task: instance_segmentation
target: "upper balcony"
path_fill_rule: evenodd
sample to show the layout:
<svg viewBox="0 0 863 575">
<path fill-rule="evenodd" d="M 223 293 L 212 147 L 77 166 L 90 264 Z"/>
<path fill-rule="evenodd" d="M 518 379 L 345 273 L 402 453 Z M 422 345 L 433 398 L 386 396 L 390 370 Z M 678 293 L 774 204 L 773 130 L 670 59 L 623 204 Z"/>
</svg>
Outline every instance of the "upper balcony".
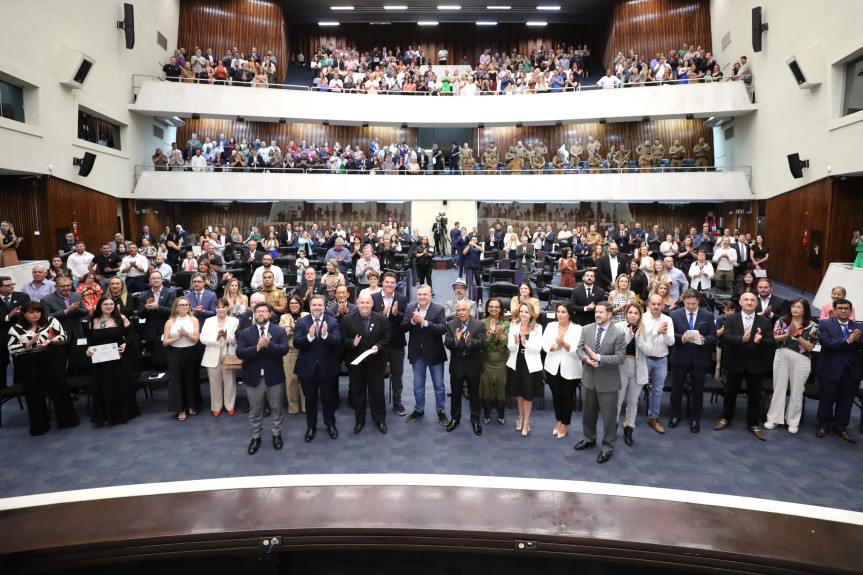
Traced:
<svg viewBox="0 0 863 575">
<path fill-rule="evenodd" d="M 480 124 L 491 126 L 570 124 L 601 121 L 624 122 L 678 118 L 689 115 L 699 118 L 739 117 L 754 112 L 758 105 L 751 102 L 743 83 L 729 81 L 706 84 L 668 85 L 606 90 L 588 89 L 574 92 L 467 97 L 430 97 L 421 95 L 314 92 L 307 87 L 298 89 L 246 89 L 239 87 L 167 82 L 155 78 L 135 76 L 134 80 L 136 96 L 128 109 L 145 115 L 212 118 L 243 118 L 247 121 L 278 121 L 283 119 L 289 123 L 319 123 L 323 121 L 338 125 L 360 125 L 397 126 L 408 123 L 411 127 L 476 127 Z"/>
</svg>

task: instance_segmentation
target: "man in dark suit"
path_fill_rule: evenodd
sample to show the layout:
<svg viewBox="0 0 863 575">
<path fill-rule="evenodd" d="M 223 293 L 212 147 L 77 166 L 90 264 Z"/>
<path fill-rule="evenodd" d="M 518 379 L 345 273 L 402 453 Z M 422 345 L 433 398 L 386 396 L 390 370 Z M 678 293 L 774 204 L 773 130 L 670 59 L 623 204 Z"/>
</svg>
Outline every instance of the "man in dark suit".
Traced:
<svg viewBox="0 0 863 575">
<path fill-rule="evenodd" d="M 748 269 L 751 257 L 751 251 L 749 246 L 746 242 L 745 234 L 739 234 L 737 243 L 732 243 L 732 249 L 736 250 L 737 254 L 737 261 L 733 263 L 735 278 L 742 276 L 744 272 Z"/>
<path fill-rule="evenodd" d="M 417 300 L 408 305 L 401 327 L 402 332 L 410 334 L 408 346 L 408 357 L 413 369 L 415 408 L 405 421 L 409 423 L 413 422 L 424 415 L 426 370 L 431 374 L 435 397 L 435 408 L 440 424 L 445 427 L 449 424 L 445 412 L 445 394 L 443 365 L 446 360 L 446 353 L 442 339 L 446 329 L 445 312 L 444 307 L 431 302 L 432 291 L 430 286 L 423 284 L 417 287 Z"/>
<path fill-rule="evenodd" d="M 615 242 L 618 246 L 620 251 L 629 254 L 633 252 L 629 232 L 624 223 L 620 223 L 617 231 L 615 231 L 613 238 Z"/>
<path fill-rule="evenodd" d="M 594 310 L 597 302 L 605 301 L 605 290 L 595 285 L 595 273 L 592 269 L 584 272 L 581 283 L 578 283 L 574 289 L 570 300 L 576 314 L 576 322 L 580 325 L 584 326 L 593 322 L 595 317 Z"/>
<path fill-rule="evenodd" d="M 215 293 L 205 289 L 206 277 L 201 273 L 196 272 L 192 277 L 190 283 L 192 289 L 184 294 L 190 300 L 192 307 L 191 311 L 201 324 L 208 318 L 215 316 L 215 305 L 217 298 Z"/>
<path fill-rule="evenodd" d="M 460 222 L 455 222 L 453 227 L 450 231 L 450 245 L 452 253 L 453 263 L 456 266 L 458 259 L 457 246 L 460 242 L 461 236 Z M 455 167 L 454 170 L 459 168 Z"/>
<path fill-rule="evenodd" d="M 292 223 L 287 223 L 284 229 L 280 231 L 279 237 L 278 238 L 280 247 L 296 246 L 298 242 L 298 236 L 292 229 Z"/>
<path fill-rule="evenodd" d="M 440 244 L 441 238 L 445 236 L 446 232 L 446 227 L 441 221 L 441 216 L 439 215 L 435 217 L 435 222 L 432 227 L 433 237 L 435 244 L 434 248 L 435 250 L 435 255 L 442 255 Z"/>
<path fill-rule="evenodd" d="M 55 287 L 55 292 L 45 297 L 41 301 L 49 315 L 59 321 L 67 336 L 66 342 L 60 346 L 66 362 L 72 359 L 74 351 L 80 352 L 74 356 L 76 366 L 87 361 L 82 355 L 86 350 L 86 344 L 79 346 L 78 342 L 85 338 L 84 327 L 88 315 L 88 311 L 83 301 L 81 294 L 72 291 L 72 282 L 70 278 L 58 277 Z"/>
<path fill-rule="evenodd" d="M 665 236 L 659 229 L 659 225 L 654 225 L 651 232 L 647 234 L 646 239 L 651 254 L 654 258 L 661 257 L 660 249 L 661 243 L 665 240 Z"/>
<path fill-rule="evenodd" d="M 747 427 L 758 439 L 765 441 L 766 437 L 759 427 L 761 412 L 762 380 L 772 367 L 775 345 L 773 326 L 766 317 L 756 314 L 756 295 L 749 293 L 743 293 L 740 298 L 741 311 L 726 320 L 722 338 L 723 348 L 723 356 L 728 375 L 728 379 L 721 419 L 714 426 L 714 430 L 721 430 L 727 427 L 733 419 L 737 397 L 741 385 L 745 377 L 747 387 L 748 400 L 747 413 Z"/>
<path fill-rule="evenodd" d="M 609 246 L 608 254 L 600 257 L 597 263 L 596 278 L 596 283 L 603 290 L 612 289 L 612 283 L 616 281 L 617 277 L 622 274 L 628 273 L 628 261 L 619 251 L 616 243 L 611 243 Z"/>
<path fill-rule="evenodd" d="M 166 359 L 165 348 L 159 343 L 166 323 L 170 315 L 176 296 L 175 291 L 163 286 L 163 279 L 161 273 L 157 271 L 152 271 L 149 276 L 150 288 L 141 293 L 139 299 L 138 316 L 144 325 L 144 340 L 150 343 L 154 363 L 161 366 L 166 365 Z"/>
<path fill-rule="evenodd" d="M 355 411 L 355 419 L 354 434 L 361 432 L 365 424 L 367 397 L 373 423 L 383 435 L 387 432 L 386 417 L 386 404 L 384 392 L 384 369 L 386 358 L 383 352 L 388 344 L 390 335 L 390 323 L 384 315 L 373 311 L 373 302 L 371 294 L 360 295 L 357 301 L 357 311 L 344 317 L 340 325 L 345 361 L 348 365 L 349 379 L 349 391 Z M 371 349 L 373 354 L 365 358 L 357 365 L 352 364 L 354 359 Z"/>
<path fill-rule="evenodd" d="M 338 401 L 338 375 L 341 364 L 341 335 L 338 320 L 324 313 L 325 299 L 324 295 L 312 295 L 309 302 L 310 314 L 297 320 L 294 330 L 293 343 L 299 352 L 294 373 L 298 375 L 306 401 L 306 411 L 307 429 L 304 441 L 309 442 L 313 440 L 316 432 L 318 413 L 318 397 L 320 396 L 323 412 L 324 423 L 331 438 L 335 440 L 338 436 L 335 418 L 335 411 Z"/>
<path fill-rule="evenodd" d="M 834 317 L 819 321 L 821 353 L 816 372 L 820 382 L 820 394 L 817 414 L 818 426 L 815 433 L 817 438 L 823 438 L 829 430 L 835 433 L 843 439 L 856 444 L 856 439 L 847 432 L 854 400 L 861 378 L 860 354 L 863 349 L 861 338 L 863 324 L 849 320 L 853 305 L 849 300 L 841 298 L 832 301 Z"/>
<path fill-rule="evenodd" d="M 700 417 L 702 412 L 705 377 L 712 360 L 712 354 L 718 340 L 713 314 L 699 307 L 699 292 L 693 289 L 689 289 L 683 292 L 684 307 L 676 309 L 670 314 L 674 331 L 675 344 L 674 353 L 670 354 L 672 369 L 671 415 L 668 427 L 673 428 L 678 426 L 681 420 L 681 404 L 687 373 L 690 378 L 692 393 L 690 420 L 690 430 L 694 433 L 700 432 Z M 665 382 L 653 382 L 661 389 Z M 699 335 L 691 334 L 696 330 Z"/>
<path fill-rule="evenodd" d="M 529 242 L 527 236 L 521 236 L 521 243 L 516 248 L 516 257 L 515 259 L 517 268 L 523 271 L 528 272 L 532 271 L 536 260 L 536 255 L 535 246 Z"/>
<path fill-rule="evenodd" d="M 309 304 L 310 300 L 313 295 L 324 295 L 326 291 L 326 286 L 318 281 L 316 270 L 310 266 L 304 269 L 304 281 L 299 283 L 299 285 L 294 289 L 293 293 L 299 295 L 304 301 L 305 311 L 309 311 Z"/>
<path fill-rule="evenodd" d="M 401 327 L 407 307 L 407 299 L 400 293 L 395 292 L 398 277 L 392 272 L 384 272 L 382 280 L 382 291 L 372 294 L 373 304 L 373 311 L 385 315 L 390 326 L 390 335 L 388 343 L 379 353 L 383 356 L 383 365 L 389 362 L 390 372 L 390 380 L 392 391 L 392 403 L 394 411 L 402 417 L 406 414 L 402 401 L 404 364 L 406 340 Z"/>
<path fill-rule="evenodd" d="M 758 293 L 756 313 L 763 316 L 769 320 L 771 325 L 775 325 L 775 322 L 780 318 L 784 317 L 788 307 L 787 301 L 777 296 L 772 295 L 773 288 L 772 281 L 768 278 L 760 278 L 756 280 L 757 282 L 757 289 Z M 742 244 L 738 242 L 738 248 Z"/>
<path fill-rule="evenodd" d="M 471 426 L 476 436 L 483 433 L 479 420 L 481 403 L 479 392 L 479 383 L 484 364 L 482 358 L 486 335 L 485 325 L 481 320 L 471 317 L 471 309 L 467 300 L 461 300 L 456 305 L 456 317 L 447 324 L 444 346 L 450 350 L 450 363 L 449 368 L 451 387 L 451 419 L 446 429 L 449 433 L 459 425 L 462 412 L 462 387 L 466 384 L 469 392 Z"/>
<path fill-rule="evenodd" d="M 270 405 L 274 448 L 279 451 L 283 445 L 281 433 L 284 418 L 283 407 L 285 392 L 285 376 L 282 358 L 288 353 L 289 347 L 288 335 L 284 328 L 270 322 L 271 307 L 267 302 L 259 302 L 254 306 L 255 325 L 237 333 L 237 357 L 243 360 L 243 382 L 246 387 L 250 410 L 249 414 L 252 438 L 248 448 L 249 455 L 254 455 L 260 448 L 265 402 Z"/>
<path fill-rule="evenodd" d="M 22 306 L 30 301 L 29 296 L 22 292 L 14 292 L 15 284 L 11 277 L 5 276 L 0 276 L 0 332 L 2 336 L 3 347 L 0 351 L 0 389 L 7 386 L 7 370 L 10 363 L 10 359 L 6 343 L 10 327 L 18 320 L 18 314 Z M 68 280 L 69 287 L 67 294 L 71 289 L 72 281 Z M 86 316 L 86 310 L 81 300 L 80 307 L 84 309 Z M 80 302 L 81 294 L 74 294 Z M 43 299 L 56 296 L 56 292 Z M 59 279 L 54 289 L 59 289 Z M 71 338 L 69 334 L 67 341 Z"/>
<path fill-rule="evenodd" d="M 614 328 L 611 323 L 612 307 L 610 302 L 602 301 L 595 306 L 595 322 L 583 328 L 576 354 L 583 364 L 582 384 L 584 388 L 583 429 L 584 439 L 575 445 L 574 449 L 580 451 L 596 445 L 598 415 L 602 416 L 604 428 L 601 452 L 597 458 L 597 463 L 606 463 L 611 457 L 616 443 L 618 394 L 621 387 L 620 366 L 626 360 L 626 345 L 624 332 Z"/>
</svg>

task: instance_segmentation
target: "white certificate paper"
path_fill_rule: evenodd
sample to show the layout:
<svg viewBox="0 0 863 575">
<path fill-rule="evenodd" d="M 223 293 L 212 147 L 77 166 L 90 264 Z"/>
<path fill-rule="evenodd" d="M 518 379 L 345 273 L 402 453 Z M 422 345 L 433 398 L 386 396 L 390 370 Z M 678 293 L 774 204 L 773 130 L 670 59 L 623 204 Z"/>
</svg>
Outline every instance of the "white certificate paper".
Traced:
<svg viewBox="0 0 863 575">
<path fill-rule="evenodd" d="M 356 359 L 351 362 L 351 365 L 358 365 L 366 358 L 374 353 L 375 352 L 371 349 L 370 349 L 365 352 L 359 355 Z"/>
<path fill-rule="evenodd" d="M 692 343 L 699 345 L 703 345 L 703 338 L 701 334 L 698 330 L 687 330 L 684 335 L 689 335 L 692 339 Z"/>
<path fill-rule="evenodd" d="M 113 343 L 99 345 L 90 347 L 94 352 L 91 357 L 92 363 L 96 364 L 97 363 L 119 360 L 120 356 L 117 343 Z"/>
</svg>

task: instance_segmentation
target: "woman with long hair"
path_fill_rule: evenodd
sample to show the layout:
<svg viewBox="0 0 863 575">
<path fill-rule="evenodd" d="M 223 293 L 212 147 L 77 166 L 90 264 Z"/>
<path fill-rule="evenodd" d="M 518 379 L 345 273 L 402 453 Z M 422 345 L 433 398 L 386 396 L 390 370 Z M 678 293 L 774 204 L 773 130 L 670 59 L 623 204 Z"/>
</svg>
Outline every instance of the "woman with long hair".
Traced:
<svg viewBox="0 0 863 575">
<path fill-rule="evenodd" d="M 416 261 L 418 281 L 418 285 L 426 284 L 432 287 L 432 269 L 433 249 L 429 244 L 429 240 L 427 236 L 423 236 L 414 249 L 413 254 Z"/>
<path fill-rule="evenodd" d="M 0 267 L 8 267 L 20 264 L 17 254 L 17 249 L 24 238 L 16 236 L 14 228 L 9 221 L 4 221 L 0 223 Z"/>
<path fill-rule="evenodd" d="M 622 387 L 618 392 L 618 399 L 616 415 L 619 416 L 621 408 L 625 400 L 626 406 L 624 425 L 624 441 L 628 446 L 632 446 L 633 442 L 632 436 L 634 428 L 638 405 L 638 401 L 644 386 L 648 381 L 647 358 L 652 348 L 645 338 L 645 330 L 642 322 L 643 311 L 640 305 L 636 303 L 629 303 L 624 310 L 625 321 L 614 325 L 624 333 L 626 345 L 626 357 L 624 363 L 619 366 Z"/>
<path fill-rule="evenodd" d="M 573 396 L 582 376 L 582 365 L 575 352 L 581 336 L 582 326 L 576 323 L 574 310 L 569 302 L 562 302 L 556 309 L 556 320 L 547 325 L 543 334 L 543 348 L 546 353 L 544 367 L 546 374 L 546 379 L 552 394 L 556 423 L 552 434 L 560 439 L 566 436 L 573 409 Z"/>
<path fill-rule="evenodd" d="M 201 362 L 201 366 L 207 368 L 210 390 L 211 410 L 216 418 L 220 415 L 223 405 L 231 417 L 235 412 L 236 386 L 236 371 L 223 368 L 225 355 L 236 355 L 236 333 L 240 321 L 235 317 L 230 316 L 231 305 L 227 299 L 219 298 L 216 303 L 216 315 L 206 319 L 200 333 L 200 342 L 206 347 Z"/>
<path fill-rule="evenodd" d="M 488 424 L 491 419 L 492 406 L 496 408 L 498 421 L 501 425 L 505 424 L 506 387 L 507 375 L 507 361 L 509 357 L 508 343 L 510 324 L 505 317 L 501 301 L 497 298 L 489 298 L 486 303 L 485 310 L 485 316 L 482 320 L 486 327 L 486 339 L 483 350 L 484 369 L 480 377 L 480 397 L 483 403 L 484 415 L 484 423 Z"/>
<path fill-rule="evenodd" d="M 84 275 L 84 279 L 75 292 L 82 294 L 82 298 L 85 306 L 90 314 L 94 313 L 98 305 L 103 292 L 102 288 L 96 280 L 94 273 L 89 272 Z"/>
<path fill-rule="evenodd" d="M 739 283 L 734 290 L 734 299 L 738 300 L 743 293 L 751 293 L 758 296 L 756 280 L 753 270 L 746 270 L 742 275 Z"/>
<path fill-rule="evenodd" d="M 288 335 L 289 348 L 288 352 L 283 358 L 283 365 L 285 374 L 289 414 L 295 414 L 306 411 L 305 400 L 298 378 L 294 371 L 298 355 L 298 351 L 293 342 L 293 331 L 297 320 L 309 314 L 304 309 L 304 301 L 302 297 L 293 293 L 288 299 L 287 312 L 281 316 L 279 325 L 285 329 Z"/>
<path fill-rule="evenodd" d="M 217 273 L 212 268 L 209 261 L 205 259 L 203 259 L 198 262 L 197 268 L 197 272 L 203 274 L 206 279 L 206 289 L 215 292 L 219 285 L 219 278 Z"/>
<path fill-rule="evenodd" d="M 542 373 L 543 367 L 541 358 L 542 342 L 542 329 L 536 320 L 537 314 L 533 306 L 528 303 L 523 303 L 518 306 L 516 315 L 511 323 L 507 346 L 510 354 L 506 364 L 508 369 L 507 394 L 517 397 L 519 415 L 515 429 L 525 438 L 531 430 L 530 419 L 533 398 L 542 395 Z"/>
<path fill-rule="evenodd" d="M 80 422 L 73 405 L 71 395 L 66 384 L 65 354 L 59 348 L 66 342 L 67 336 L 58 320 L 51 318 L 40 302 L 30 301 L 23 305 L 6 335 L 8 353 L 13 357 L 16 375 L 22 385 L 26 400 L 31 436 L 43 435 L 50 430 L 50 415 L 45 398 L 49 398 L 56 416 L 58 428 L 76 427 Z"/>
<path fill-rule="evenodd" d="M 648 244 L 642 244 L 639 248 L 635 259 L 639 262 L 639 269 L 641 269 L 648 275 L 652 273 L 654 269 L 654 258 L 650 256 L 650 250 Z"/>
<path fill-rule="evenodd" d="M 773 395 L 764 425 L 765 429 L 773 429 L 778 425 L 786 424 L 790 433 L 797 433 L 802 414 L 804 386 L 811 371 L 812 352 L 819 339 L 820 332 L 818 323 L 812 319 L 810 304 L 805 298 L 797 298 L 791 302 L 784 317 L 776 321 L 774 336 L 778 348 L 774 356 L 773 371 Z M 786 391 L 790 388 L 787 410 L 785 405 Z"/>
<path fill-rule="evenodd" d="M 169 387 L 168 410 L 178 414 L 178 421 L 186 421 L 187 415 L 195 415 L 202 402 L 199 379 L 199 364 L 198 353 L 195 347 L 199 340 L 199 322 L 191 313 L 191 301 L 185 297 L 179 297 L 175 301 L 169 318 L 164 327 L 162 343 L 168 350 L 168 368 L 171 385 Z"/>
<path fill-rule="evenodd" d="M 62 277 L 67 277 L 71 278 L 72 276 L 71 272 L 66 265 L 64 259 L 59 255 L 55 255 L 51 257 L 49 270 L 46 275 L 47 279 L 56 282 L 57 278 Z"/>
<path fill-rule="evenodd" d="M 614 325 L 625 321 L 625 311 L 628 305 L 635 302 L 636 297 L 634 292 L 630 288 L 630 282 L 629 275 L 625 274 L 620 274 L 616 280 L 615 287 L 608 297 L 608 302 L 612 304 L 612 316 L 611 321 Z"/>
<path fill-rule="evenodd" d="M 629 261 L 629 272 L 628 277 L 630 281 L 630 289 L 636 296 L 636 301 L 642 302 L 646 301 L 649 293 L 648 288 L 649 280 L 645 272 L 639 268 L 639 263 L 635 258 Z"/>
<path fill-rule="evenodd" d="M 274 259 L 278 258 L 279 255 L 278 250 L 279 244 L 278 240 L 274 231 L 269 231 L 266 239 L 264 242 L 264 248 L 266 252 L 273 256 Z"/>
<path fill-rule="evenodd" d="M 332 258 L 326 261 L 325 266 L 326 272 L 320 277 L 320 283 L 326 287 L 326 300 L 325 309 L 336 304 L 335 290 L 340 285 L 347 285 L 346 279 L 339 269 L 338 263 L 336 259 Z"/>
<path fill-rule="evenodd" d="M 242 285 L 239 279 L 231 276 L 225 284 L 224 297 L 228 301 L 230 315 L 239 319 L 245 312 L 248 307 L 248 297 L 242 293 Z"/>
<path fill-rule="evenodd" d="M 115 276 L 109 280 L 107 289 L 104 294 L 112 298 L 124 317 L 129 318 L 133 315 L 135 311 L 132 298 L 128 293 L 125 282 L 120 278 Z"/>
<path fill-rule="evenodd" d="M 129 319 L 123 316 L 111 297 L 106 294 L 98 300 L 96 310 L 88 324 L 87 337 L 88 347 L 86 353 L 88 357 L 94 355 L 96 346 L 115 344 L 120 355 L 118 359 L 93 364 L 91 392 L 92 399 L 91 422 L 97 427 L 124 423 L 140 414 L 135 395 L 135 385 L 130 364 L 134 351 L 128 348 L 136 346 L 130 344 L 135 336 Z"/>
<path fill-rule="evenodd" d="M 671 283 L 666 281 L 661 281 L 655 285 L 653 290 L 650 295 L 658 295 L 662 298 L 663 306 L 662 314 L 669 315 L 671 311 L 677 307 L 677 303 L 670 296 L 670 287 Z"/>
<path fill-rule="evenodd" d="M 560 259 L 558 263 L 558 267 L 561 274 L 560 287 L 569 287 L 573 288 L 576 286 L 575 273 L 577 269 L 577 263 L 572 254 L 572 249 L 566 246 L 562 251 Z"/>
<path fill-rule="evenodd" d="M 751 256 L 750 269 L 755 270 L 764 270 L 763 277 L 766 277 L 767 264 L 770 254 L 770 249 L 764 242 L 763 235 L 757 235 L 751 250 Z"/>
<path fill-rule="evenodd" d="M 653 266 L 651 270 L 648 274 L 649 281 L 648 288 L 652 295 L 655 290 L 657 285 L 661 283 L 671 283 L 671 278 L 664 266 L 662 259 L 653 260 Z"/>
</svg>

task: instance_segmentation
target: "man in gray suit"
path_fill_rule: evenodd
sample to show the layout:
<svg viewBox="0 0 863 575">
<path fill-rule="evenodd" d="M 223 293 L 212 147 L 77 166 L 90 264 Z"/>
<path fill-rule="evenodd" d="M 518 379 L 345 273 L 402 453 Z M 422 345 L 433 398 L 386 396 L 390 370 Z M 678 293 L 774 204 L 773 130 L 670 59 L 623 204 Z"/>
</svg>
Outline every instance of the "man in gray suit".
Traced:
<svg viewBox="0 0 863 575">
<path fill-rule="evenodd" d="M 521 236 L 521 243 L 517 246 L 515 259 L 517 269 L 527 272 L 532 271 L 536 258 L 536 250 L 533 244 L 528 243 L 528 239 L 527 236 Z"/>
<path fill-rule="evenodd" d="M 81 294 L 72 291 L 72 279 L 67 277 L 59 277 L 56 282 L 54 293 L 44 297 L 41 301 L 50 317 L 57 319 L 65 331 L 67 336 L 66 343 L 62 345 L 63 355 L 67 362 L 70 358 L 73 350 L 84 351 L 84 346 L 79 347 L 78 342 L 85 337 L 82 321 L 88 317 L 88 311 L 83 301 Z"/>
<path fill-rule="evenodd" d="M 623 332 L 614 328 L 610 322 L 612 314 L 612 304 L 608 302 L 597 302 L 595 309 L 595 322 L 584 327 L 576 353 L 583 364 L 582 384 L 584 388 L 583 433 L 584 439 L 574 446 L 574 450 L 583 450 L 596 445 L 596 428 L 598 417 L 601 413 L 604 427 L 601 452 L 597 458 L 597 463 L 605 463 L 611 458 L 616 440 L 617 426 L 617 409 L 618 393 L 621 387 L 619 366 L 624 363 L 626 356 L 626 344 Z"/>
</svg>

